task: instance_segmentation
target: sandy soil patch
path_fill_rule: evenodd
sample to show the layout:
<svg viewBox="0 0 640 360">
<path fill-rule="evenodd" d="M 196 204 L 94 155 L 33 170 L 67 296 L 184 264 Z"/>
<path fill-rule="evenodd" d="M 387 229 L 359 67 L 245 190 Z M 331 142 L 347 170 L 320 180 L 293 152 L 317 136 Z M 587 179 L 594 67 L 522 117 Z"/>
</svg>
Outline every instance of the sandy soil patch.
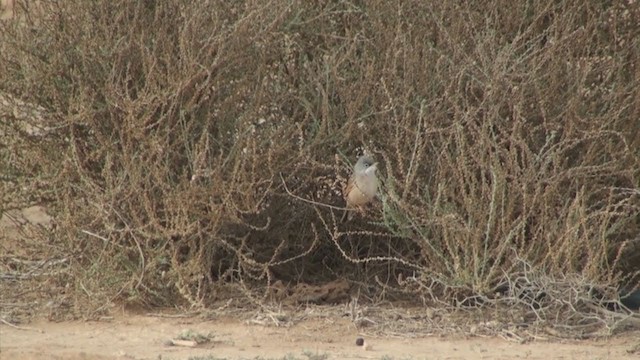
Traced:
<svg viewBox="0 0 640 360">
<path fill-rule="evenodd" d="M 29 324 L 29 330 L 20 330 L 4 324 L 0 326 L 0 358 L 6 359 L 187 359 L 191 357 L 209 355 L 227 359 L 282 358 L 291 354 L 297 359 L 308 359 L 303 353 L 308 351 L 314 354 L 326 354 L 329 359 L 638 359 L 638 354 L 632 352 L 639 342 L 640 332 L 636 331 L 606 340 L 590 341 L 514 343 L 496 338 L 455 338 L 451 337 L 401 338 L 375 338 L 360 333 L 347 318 L 307 320 L 287 328 L 251 325 L 237 319 L 221 318 L 205 321 L 195 318 L 169 318 L 135 315 L 128 315 L 101 322 L 67 322 L 57 323 L 42 321 Z M 179 335 L 183 330 L 212 335 L 212 341 L 193 348 L 166 345 L 167 341 Z M 355 345 L 357 336 L 363 336 L 372 349 L 366 350 Z"/>
</svg>

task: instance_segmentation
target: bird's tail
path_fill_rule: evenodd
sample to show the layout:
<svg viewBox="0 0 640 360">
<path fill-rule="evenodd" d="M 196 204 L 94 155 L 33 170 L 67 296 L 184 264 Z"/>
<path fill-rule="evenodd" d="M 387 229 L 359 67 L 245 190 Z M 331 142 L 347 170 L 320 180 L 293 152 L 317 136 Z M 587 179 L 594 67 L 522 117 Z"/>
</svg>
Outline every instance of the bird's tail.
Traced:
<svg viewBox="0 0 640 360">
<path fill-rule="evenodd" d="M 344 210 L 343 214 L 340 220 L 340 223 L 344 223 L 351 220 L 352 216 L 352 211 L 347 209 L 348 210 Z"/>
</svg>

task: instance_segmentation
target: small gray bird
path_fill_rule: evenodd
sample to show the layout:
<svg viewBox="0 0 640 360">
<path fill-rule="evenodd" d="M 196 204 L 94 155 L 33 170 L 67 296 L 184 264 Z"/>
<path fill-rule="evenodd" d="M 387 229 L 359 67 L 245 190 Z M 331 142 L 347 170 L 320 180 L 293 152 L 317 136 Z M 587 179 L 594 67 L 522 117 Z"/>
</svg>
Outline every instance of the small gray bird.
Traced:
<svg viewBox="0 0 640 360">
<path fill-rule="evenodd" d="M 377 164 L 368 154 L 360 157 L 354 167 L 352 174 L 343 190 L 343 195 L 345 199 L 347 209 L 342 217 L 341 222 L 352 219 L 353 210 L 361 208 L 373 200 L 376 196 L 379 184 L 376 174 L 377 168 Z"/>
</svg>

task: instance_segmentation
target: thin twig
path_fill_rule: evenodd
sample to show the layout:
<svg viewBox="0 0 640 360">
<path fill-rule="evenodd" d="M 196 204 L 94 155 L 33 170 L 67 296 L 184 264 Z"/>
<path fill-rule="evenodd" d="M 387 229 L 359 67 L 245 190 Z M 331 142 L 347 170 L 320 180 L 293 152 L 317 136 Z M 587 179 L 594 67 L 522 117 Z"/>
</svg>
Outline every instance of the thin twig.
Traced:
<svg viewBox="0 0 640 360">
<path fill-rule="evenodd" d="M 147 313 L 145 314 L 146 316 L 162 318 L 188 318 L 196 316 L 201 313 L 199 312 L 189 312 L 191 313 L 179 314 L 172 314 L 152 313 Z"/>
<path fill-rule="evenodd" d="M 32 328 L 28 327 L 24 327 L 18 326 L 9 322 L 3 318 L 0 317 L 0 322 L 1 322 L 9 326 L 19 330 L 30 331 L 34 331 L 42 333 L 44 333 L 44 331 L 40 329 Z"/>
<path fill-rule="evenodd" d="M 279 174 L 286 192 L 291 196 L 301 201 L 306 202 L 311 204 L 325 207 L 343 211 L 346 210 L 352 210 L 345 207 L 340 207 L 327 204 L 318 202 L 312 200 L 306 199 L 292 193 L 288 188 L 284 179 L 282 175 L 282 173 Z"/>
</svg>

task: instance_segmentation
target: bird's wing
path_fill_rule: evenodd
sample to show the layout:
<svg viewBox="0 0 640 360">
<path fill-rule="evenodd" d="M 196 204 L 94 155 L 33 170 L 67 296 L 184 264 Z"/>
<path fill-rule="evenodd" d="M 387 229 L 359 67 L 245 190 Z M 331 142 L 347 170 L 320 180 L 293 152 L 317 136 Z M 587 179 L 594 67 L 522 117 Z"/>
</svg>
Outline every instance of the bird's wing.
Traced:
<svg viewBox="0 0 640 360">
<path fill-rule="evenodd" d="M 348 180 L 346 184 L 343 188 L 343 196 L 345 200 L 347 200 L 350 192 L 351 192 L 353 188 L 355 183 L 353 174 Z"/>
</svg>

